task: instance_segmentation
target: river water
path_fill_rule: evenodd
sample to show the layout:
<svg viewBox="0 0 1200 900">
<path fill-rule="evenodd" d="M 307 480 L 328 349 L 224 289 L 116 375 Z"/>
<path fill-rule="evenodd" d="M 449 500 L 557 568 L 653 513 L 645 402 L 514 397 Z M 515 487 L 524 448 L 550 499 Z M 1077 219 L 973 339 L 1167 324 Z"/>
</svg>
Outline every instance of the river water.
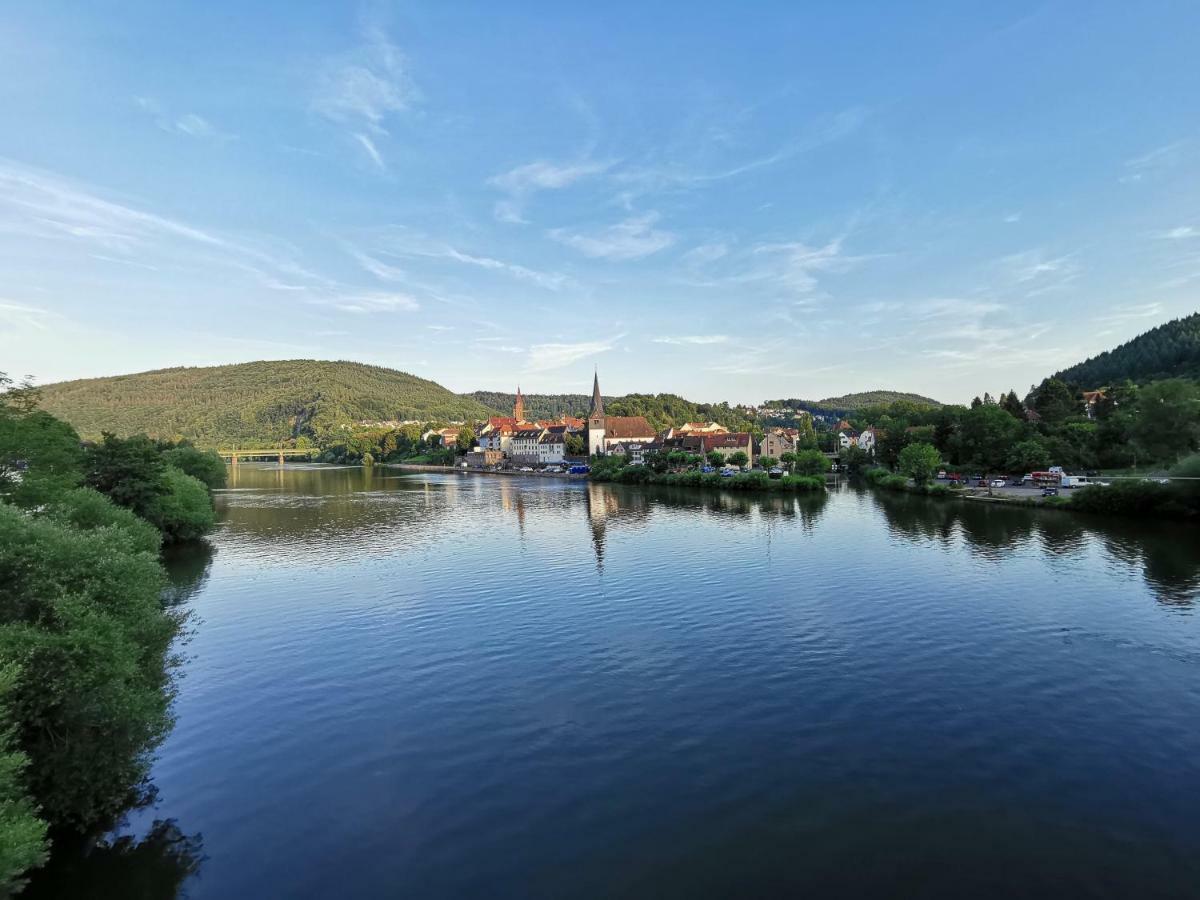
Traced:
<svg viewBox="0 0 1200 900">
<path fill-rule="evenodd" d="M 83 858 L 60 855 L 31 889 L 32 896 L 245 898 L 656 897 L 1198 897 L 1200 885 L 1200 530 L 838 488 L 825 497 L 786 498 L 465 475 L 403 474 L 391 469 L 242 465 L 218 497 L 222 523 L 209 546 L 174 555 L 172 601 L 194 614 L 175 726 L 154 769 L 157 805 L 131 816 L 122 839 Z"/>
</svg>

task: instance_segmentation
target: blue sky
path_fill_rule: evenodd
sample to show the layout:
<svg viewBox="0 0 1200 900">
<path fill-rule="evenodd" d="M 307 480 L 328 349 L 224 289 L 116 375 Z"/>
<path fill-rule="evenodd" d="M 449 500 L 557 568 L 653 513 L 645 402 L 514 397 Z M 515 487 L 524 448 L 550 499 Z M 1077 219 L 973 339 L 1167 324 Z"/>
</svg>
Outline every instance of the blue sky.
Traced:
<svg viewBox="0 0 1200 900">
<path fill-rule="evenodd" d="M 1046 374 L 1200 306 L 1200 3 L 551 4 L 547 3 L 70 3 L 40 0 L 5 4 L 0 39 L 0 369 L 46 381 L 172 366 L 300 357 L 353 359 L 401 368 L 460 390 L 586 391 L 597 366 L 607 393 L 674 391 L 697 400 L 756 401 L 881 388 L 919 391 L 950 402 L 1032 384 Z"/>
</svg>

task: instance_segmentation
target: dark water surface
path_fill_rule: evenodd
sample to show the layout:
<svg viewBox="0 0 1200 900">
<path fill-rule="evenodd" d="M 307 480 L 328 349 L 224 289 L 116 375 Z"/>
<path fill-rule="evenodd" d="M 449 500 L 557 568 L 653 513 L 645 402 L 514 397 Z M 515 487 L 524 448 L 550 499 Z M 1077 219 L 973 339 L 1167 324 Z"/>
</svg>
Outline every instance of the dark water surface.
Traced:
<svg viewBox="0 0 1200 900">
<path fill-rule="evenodd" d="M 130 819 L 125 843 L 50 869 L 37 895 L 173 897 L 179 881 L 189 898 L 562 897 L 1200 897 L 1200 533 L 1195 529 L 839 490 L 824 498 L 786 499 L 476 476 L 402 475 L 390 470 L 242 466 L 220 499 L 223 523 L 209 550 L 176 557 L 173 600 L 197 615 L 177 707 L 178 724 L 156 763 L 157 807 Z"/>
</svg>

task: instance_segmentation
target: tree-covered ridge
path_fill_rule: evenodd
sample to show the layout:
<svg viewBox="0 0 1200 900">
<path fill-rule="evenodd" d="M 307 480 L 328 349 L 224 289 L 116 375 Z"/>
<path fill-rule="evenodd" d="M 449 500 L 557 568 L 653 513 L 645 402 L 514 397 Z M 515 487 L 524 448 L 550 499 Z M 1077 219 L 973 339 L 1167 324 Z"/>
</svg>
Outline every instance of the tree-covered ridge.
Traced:
<svg viewBox="0 0 1200 900">
<path fill-rule="evenodd" d="M 695 403 L 673 394 L 631 394 L 617 397 L 603 396 L 607 415 L 620 416 L 644 416 L 656 429 L 697 421 L 716 421 L 733 430 L 748 430 L 754 423 L 752 419 L 727 403 Z M 523 394 L 526 419 L 556 418 L 563 414 L 585 418 L 590 407 L 591 395 L 577 394 Z M 464 396 L 482 403 L 498 414 L 511 415 L 516 394 L 478 391 Z"/>
<path fill-rule="evenodd" d="M 1138 383 L 1173 377 L 1200 378 L 1200 311 L 1156 327 L 1117 347 L 1057 373 L 1054 377 L 1085 390 L 1096 389 L 1127 380 Z"/>
<path fill-rule="evenodd" d="M 936 408 L 942 405 L 939 401 L 914 393 L 885 390 L 852 393 L 816 401 L 792 398 L 763 401 L 763 406 L 768 408 L 806 411 L 815 415 L 832 415 L 841 416 L 851 411 L 885 407 L 900 403 L 915 407 Z"/>
<path fill-rule="evenodd" d="M 203 445 L 276 443 L 303 436 L 315 438 L 349 423 L 365 420 L 472 420 L 488 416 L 490 410 L 476 401 L 456 394 L 434 382 L 387 368 L 345 361 L 285 360 L 207 367 L 181 367 L 120 376 L 64 382 L 42 387 L 42 407 L 72 424 L 84 438 L 95 438 L 105 431 L 120 435 L 144 434 L 163 439 L 187 438 Z"/>
</svg>

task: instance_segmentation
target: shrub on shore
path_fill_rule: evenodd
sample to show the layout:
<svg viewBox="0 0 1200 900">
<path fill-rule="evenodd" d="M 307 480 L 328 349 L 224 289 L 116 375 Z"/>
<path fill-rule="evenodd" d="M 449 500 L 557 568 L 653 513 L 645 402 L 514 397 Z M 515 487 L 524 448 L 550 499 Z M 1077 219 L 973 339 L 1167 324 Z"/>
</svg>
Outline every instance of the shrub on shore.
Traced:
<svg viewBox="0 0 1200 900">
<path fill-rule="evenodd" d="M 716 488 L 743 491 L 789 491 L 798 492 L 821 491 L 825 489 L 824 479 L 819 476 L 786 476 L 776 479 L 770 478 L 767 473 L 758 471 L 738 473 L 732 476 L 724 476 L 716 472 L 708 473 L 695 469 L 679 472 L 655 473 L 649 466 L 627 466 L 601 463 L 593 466 L 591 477 L 594 481 L 636 484 Z"/>
</svg>

